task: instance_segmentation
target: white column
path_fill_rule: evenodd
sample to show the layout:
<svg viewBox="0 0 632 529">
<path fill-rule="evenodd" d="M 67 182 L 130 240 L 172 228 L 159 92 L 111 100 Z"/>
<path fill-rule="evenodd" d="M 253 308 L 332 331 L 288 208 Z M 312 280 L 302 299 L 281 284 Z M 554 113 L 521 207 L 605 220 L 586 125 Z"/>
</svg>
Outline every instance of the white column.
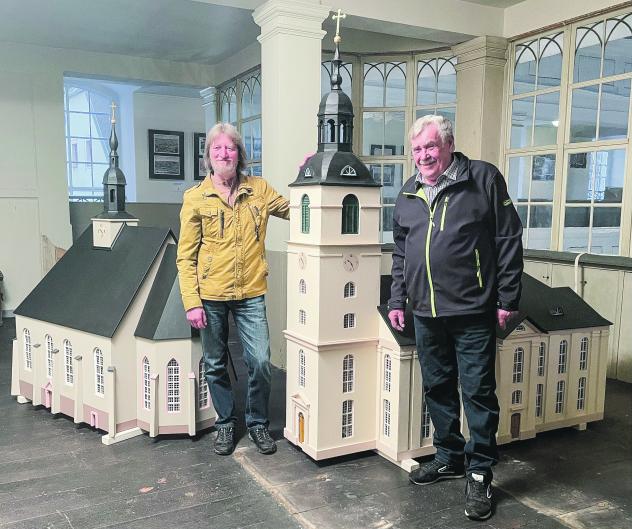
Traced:
<svg viewBox="0 0 632 529">
<path fill-rule="evenodd" d="M 188 432 L 190 436 L 194 436 L 196 432 L 196 413 L 198 405 L 196 398 L 196 378 L 195 373 L 191 372 L 188 375 L 188 397 L 187 416 Z M 185 407 L 187 404 L 185 401 Z"/>
<path fill-rule="evenodd" d="M 500 162 L 504 75 L 504 69 L 506 61 L 507 39 L 487 36 L 477 38 L 455 46 L 451 49 L 457 57 L 457 120 L 455 144 L 457 150 L 474 159 L 481 159 L 499 166 Z"/>
<path fill-rule="evenodd" d="M 200 91 L 200 95 L 203 100 L 203 107 L 205 118 L 205 128 L 207 132 L 218 120 L 216 103 L 217 91 L 215 87 L 212 86 Z"/>
<path fill-rule="evenodd" d="M 261 45 L 262 99 L 262 174 L 271 185 L 285 196 L 289 196 L 288 184 L 294 181 L 298 173 L 298 166 L 306 153 L 315 152 L 317 145 L 317 115 L 320 98 L 320 87 L 322 38 L 325 34 L 321 24 L 329 15 L 331 7 L 305 0 L 270 0 L 254 10 L 253 19 L 262 28 L 258 39 Z M 285 366 L 285 344 L 281 332 L 286 326 L 286 241 L 289 235 L 289 223 L 272 218 L 268 228 L 266 244 L 270 270 L 268 285 L 267 305 L 273 364 Z"/>
<path fill-rule="evenodd" d="M 82 355 L 78 355 L 74 357 L 73 370 L 74 384 L 74 423 L 78 424 L 79 423 L 84 422 L 83 411 L 83 372 Z"/>
<path fill-rule="evenodd" d="M 152 374 L 150 378 L 150 394 L 151 412 L 150 429 L 149 433 L 150 437 L 156 437 L 159 432 L 159 411 L 158 407 L 159 403 L 158 394 L 158 382 L 159 374 Z"/>
</svg>

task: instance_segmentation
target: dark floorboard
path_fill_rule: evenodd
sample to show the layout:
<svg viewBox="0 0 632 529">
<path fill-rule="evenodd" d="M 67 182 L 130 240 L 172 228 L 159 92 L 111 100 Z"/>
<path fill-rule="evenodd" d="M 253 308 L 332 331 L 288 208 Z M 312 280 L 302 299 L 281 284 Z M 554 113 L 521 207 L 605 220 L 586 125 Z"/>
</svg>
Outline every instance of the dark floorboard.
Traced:
<svg viewBox="0 0 632 529">
<path fill-rule="evenodd" d="M 101 443 L 101 432 L 30 404 L 18 405 L 10 393 L 11 340 L 15 335 L 14 320 L 8 319 L 0 329 L 0 414 L 3 420 L 0 432 L 0 527 L 16 529 L 94 529 L 101 528 L 140 529 L 249 528 L 278 529 L 303 528 L 370 529 L 412 528 L 425 529 L 559 529 L 565 527 L 581 529 L 629 529 L 632 525 L 632 385 L 608 381 L 605 419 L 582 432 L 570 429 L 544 433 L 535 439 L 501 447 L 502 458 L 495 470 L 496 513 L 489 521 L 478 523 L 467 520 L 463 513 L 463 480 L 444 482 L 426 488 L 410 485 L 406 473 L 371 452 L 316 463 L 282 438 L 285 403 L 285 373 L 274 368 L 271 404 L 271 430 L 280 443 L 275 456 L 261 456 L 247 439 L 243 423 L 238 426 L 239 445 L 233 457 L 218 457 L 211 452 L 213 434 L 207 431 L 192 439 L 186 436 L 139 437 L 108 447 Z M 247 373 L 233 335 L 229 346 L 235 356 L 239 417 L 243 416 L 243 396 Z"/>
</svg>

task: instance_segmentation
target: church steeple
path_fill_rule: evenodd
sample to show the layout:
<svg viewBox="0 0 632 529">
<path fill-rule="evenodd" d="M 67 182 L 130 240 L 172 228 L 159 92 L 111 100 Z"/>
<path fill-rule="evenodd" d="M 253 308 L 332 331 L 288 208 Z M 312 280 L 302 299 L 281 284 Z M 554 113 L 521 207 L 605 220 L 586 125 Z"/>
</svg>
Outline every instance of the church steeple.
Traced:
<svg viewBox="0 0 632 529">
<path fill-rule="evenodd" d="M 115 114 L 116 106 L 113 101 L 112 106 L 110 145 L 110 162 L 109 167 L 104 174 L 103 181 L 104 198 L 103 211 L 93 219 L 93 243 L 95 247 L 104 248 L 110 248 L 114 245 L 123 225 L 137 226 L 138 220 L 134 216 L 125 211 L 125 190 L 126 182 L 125 175 L 119 167 L 118 144 L 118 139 L 116 133 L 116 118 Z"/>
<path fill-rule="evenodd" d="M 334 39 L 335 48 L 331 66 L 330 84 L 331 90 L 321 100 L 318 113 L 318 146 L 317 153 L 302 167 L 297 179 L 289 186 L 304 185 L 333 185 L 376 186 L 381 185 L 374 181 L 366 166 L 352 153 L 353 139 L 353 121 L 354 115 L 352 102 L 348 95 L 341 89 L 342 79 L 340 72 L 342 63 L 339 46 L 342 40 L 339 33 L 340 23 L 346 16 L 339 9 L 337 14 L 332 17 L 338 22 Z"/>
</svg>

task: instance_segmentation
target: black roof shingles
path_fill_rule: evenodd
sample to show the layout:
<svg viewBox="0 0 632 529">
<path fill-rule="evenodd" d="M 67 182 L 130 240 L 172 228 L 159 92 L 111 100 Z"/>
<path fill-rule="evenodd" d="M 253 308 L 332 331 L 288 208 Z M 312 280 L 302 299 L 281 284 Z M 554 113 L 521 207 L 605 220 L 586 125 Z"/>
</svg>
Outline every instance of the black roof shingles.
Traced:
<svg viewBox="0 0 632 529">
<path fill-rule="evenodd" d="M 75 329 L 97 335 L 111 338 L 115 333 L 163 245 L 173 235 L 169 229 L 146 227 L 124 227 L 112 249 L 93 248 L 92 226 L 90 226 L 14 311 L 14 314 Z"/>
</svg>

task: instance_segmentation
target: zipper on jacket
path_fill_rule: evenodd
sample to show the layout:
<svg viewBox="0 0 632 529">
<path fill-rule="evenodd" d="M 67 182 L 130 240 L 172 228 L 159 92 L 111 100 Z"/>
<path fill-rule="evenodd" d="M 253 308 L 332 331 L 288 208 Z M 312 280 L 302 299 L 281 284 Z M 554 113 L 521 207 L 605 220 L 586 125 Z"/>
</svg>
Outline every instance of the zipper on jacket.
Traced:
<svg viewBox="0 0 632 529">
<path fill-rule="evenodd" d="M 441 218 L 440 227 L 440 231 L 443 231 L 444 229 L 447 206 L 449 198 L 449 195 L 446 195 L 444 202 Z"/>
<path fill-rule="evenodd" d="M 478 249 L 475 249 L 476 265 L 476 275 L 478 280 L 478 284 L 481 289 L 483 288 L 482 274 L 481 272 L 480 261 L 480 257 Z"/>
<path fill-rule="evenodd" d="M 434 208 L 431 208 L 422 186 L 416 193 L 404 193 L 404 194 L 421 198 L 428 206 L 429 214 L 429 220 L 425 248 L 426 271 L 430 289 L 430 295 L 431 311 L 432 317 L 436 317 L 436 308 L 434 287 L 432 277 L 430 263 L 430 246 L 432 231 L 433 226 L 434 228 L 434 215 L 437 203 L 436 202 Z"/>
<path fill-rule="evenodd" d="M 220 234 L 220 238 L 224 238 L 225 219 L 224 214 L 224 210 L 220 208 L 219 214 Z"/>
</svg>

